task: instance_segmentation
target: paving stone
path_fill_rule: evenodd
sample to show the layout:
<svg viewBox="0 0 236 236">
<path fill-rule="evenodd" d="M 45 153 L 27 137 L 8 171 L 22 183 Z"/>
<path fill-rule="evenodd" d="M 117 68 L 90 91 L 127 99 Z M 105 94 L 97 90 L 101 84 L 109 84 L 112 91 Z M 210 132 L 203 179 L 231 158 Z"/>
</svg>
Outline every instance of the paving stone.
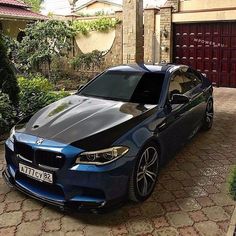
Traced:
<svg viewBox="0 0 236 236">
<path fill-rule="evenodd" d="M 154 193 L 155 197 L 157 202 L 169 202 L 175 200 L 175 198 L 173 194 L 169 191 L 164 190 L 159 192 Z"/>
<path fill-rule="evenodd" d="M 40 211 L 38 210 L 32 210 L 34 211 L 30 211 L 24 212 L 24 220 L 25 222 L 38 220 L 40 217 Z"/>
<path fill-rule="evenodd" d="M 225 235 L 224 233 L 215 222 L 209 221 L 205 221 L 203 222 L 197 223 L 195 224 L 195 228 L 200 232 L 201 236 L 221 236 Z"/>
<path fill-rule="evenodd" d="M 192 227 L 184 227 L 186 228 L 181 228 L 180 227 L 179 232 L 181 236 L 199 236 L 199 235 L 196 230 Z"/>
<path fill-rule="evenodd" d="M 173 191 L 174 196 L 177 198 L 185 198 L 189 197 L 189 194 L 184 190 L 176 190 L 178 191 Z"/>
<path fill-rule="evenodd" d="M 212 185 L 208 186 L 203 187 L 205 191 L 209 194 L 219 193 L 220 192 L 219 189 Z"/>
<path fill-rule="evenodd" d="M 14 212 L 4 213 L 0 216 L 0 228 L 3 227 L 8 227 L 17 225 L 22 221 L 22 217 L 23 213 L 19 211 L 18 212 Z"/>
<path fill-rule="evenodd" d="M 162 204 L 167 212 L 171 212 L 180 210 L 179 206 L 175 203 L 177 202 L 171 201 L 173 202 L 167 202 Z"/>
<path fill-rule="evenodd" d="M 23 211 L 38 210 L 39 210 L 43 207 L 43 203 L 40 202 L 30 198 L 31 199 L 27 199 L 23 202 L 22 209 Z"/>
<path fill-rule="evenodd" d="M 169 180 L 165 182 L 164 188 L 170 191 L 175 190 L 181 190 L 179 189 L 183 188 L 180 182 L 175 180 Z"/>
<path fill-rule="evenodd" d="M 85 226 L 85 224 L 75 217 L 69 216 L 65 216 L 61 219 L 62 229 L 64 232 L 78 230 L 83 230 Z"/>
<path fill-rule="evenodd" d="M 215 205 L 215 203 L 208 197 L 198 197 L 200 198 L 196 198 L 196 199 L 198 202 L 202 207 L 206 207 Z"/>
<path fill-rule="evenodd" d="M 198 186 L 193 186 L 195 187 L 185 187 L 185 191 L 188 192 L 191 197 L 201 197 L 209 195 L 207 193 L 202 187 Z"/>
<path fill-rule="evenodd" d="M 45 220 L 49 220 L 58 219 L 62 217 L 64 215 L 59 211 L 50 207 L 44 207 L 41 211 L 42 218 Z"/>
<path fill-rule="evenodd" d="M 0 203 L 4 201 L 5 199 L 5 194 L 0 194 Z"/>
<path fill-rule="evenodd" d="M 12 192 L 11 190 L 8 194 L 7 192 L 6 199 L 5 201 L 8 203 L 9 202 L 17 202 L 22 201 L 24 200 L 26 196 L 21 193 L 21 192 L 14 190 Z"/>
<path fill-rule="evenodd" d="M 0 192 L 1 196 L 3 194 L 5 194 L 11 191 L 11 190 L 5 183 L 4 185 L 0 185 Z"/>
<path fill-rule="evenodd" d="M 208 219 L 205 214 L 201 211 L 200 210 L 198 211 L 189 212 L 190 217 L 191 217 L 194 222 L 200 222 L 208 220 Z"/>
<path fill-rule="evenodd" d="M 167 220 L 164 216 L 160 216 L 162 217 L 157 217 L 152 219 L 153 222 L 155 226 L 156 229 L 157 227 L 157 229 L 169 226 L 169 224 Z"/>
<path fill-rule="evenodd" d="M 167 217 L 170 222 L 172 226 L 177 227 L 191 226 L 194 222 L 191 219 L 187 213 L 180 211 L 178 212 L 167 213 L 166 217 Z"/>
<path fill-rule="evenodd" d="M 170 174 L 174 179 L 179 180 L 190 180 L 191 177 L 189 176 L 187 172 L 183 171 L 172 171 Z"/>
<path fill-rule="evenodd" d="M 152 223 L 150 222 L 145 218 L 139 217 L 141 218 L 136 218 L 128 221 L 127 226 L 128 231 L 130 235 L 134 235 L 147 234 L 152 232 L 154 228 L 153 227 Z"/>
<path fill-rule="evenodd" d="M 227 220 L 229 219 L 229 215 L 225 212 L 223 208 L 218 206 L 211 206 L 213 207 L 209 207 L 203 208 L 203 211 L 210 220 L 215 221 L 222 221 Z"/>
<path fill-rule="evenodd" d="M 60 236 L 65 236 L 63 235 L 68 236 L 83 236 L 84 234 L 84 232 L 82 231 L 73 231 L 71 232 L 66 232 L 66 233 L 62 235 L 57 235 Z M 50 234 L 50 236 L 54 236 L 52 235 Z M 61 233 L 60 231 L 59 233 Z"/>
<path fill-rule="evenodd" d="M 178 229 L 176 229 L 173 227 L 165 227 L 167 228 L 163 228 L 152 231 L 154 232 L 150 235 L 157 236 L 179 236 L 179 234 L 177 230 Z"/>
<path fill-rule="evenodd" d="M 3 213 L 6 207 L 6 204 L 4 203 L 0 203 L 0 215 Z"/>
<path fill-rule="evenodd" d="M 138 207 L 134 207 L 136 208 L 132 208 L 128 210 L 128 213 L 130 217 L 141 216 L 141 209 Z"/>
<path fill-rule="evenodd" d="M 14 235 L 16 228 L 15 226 L 11 226 L 13 227 L 4 228 L 0 228 L 0 235 L 5 236 L 10 236 Z"/>
<path fill-rule="evenodd" d="M 49 221 L 45 221 L 44 224 L 44 231 L 48 232 L 55 231 L 59 231 L 61 227 L 61 224 L 60 220 L 47 220 Z"/>
<path fill-rule="evenodd" d="M 222 208 L 230 215 L 232 215 L 235 208 L 235 205 L 230 205 L 232 206 L 226 206 Z"/>
<path fill-rule="evenodd" d="M 41 235 L 42 223 L 43 222 L 38 221 L 35 221 L 31 222 L 25 222 L 21 223 L 18 227 L 17 225 L 17 231 L 16 236 L 28 235 L 32 236 L 36 236 Z"/>
<path fill-rule="evenodd" d="M 220 228 L 222 230 L 226 233 L 227 233 L 228 229 L 230 223 L 228 219 L 227 221 L 217 222 L 217 224 Z"/>
<path fill-rule="evenodd" d="M 115 236 L 128 235 L 128 231 L 125 225 L 118 225 L 112 228 L 112 236 Z"/>
<path fill-rule="evenodd" d="M 182 199 L 177 199 L 176 201 L 180 208 L 184 211 L 192 211 L 200 209 L 201 207 L 197 201 L 195 199 L 191 198 L 182 198 L 184 199 L 180 198 Z"/>
<path fill-rule="evenodd" d="M 164 214 L 164 210 L 160 203 L 152 202 L 144 202 L 141 207 L 142 215 L 145 216 L 150 217 L 162 215 Z"/>
<path fill-rule="evenodd" d="M 6 207 L 6 212 L 17 211 L 21 209 L 22 202 L 11 202 L 7 204 Z"/>
<path fill-rule="evenodd" d="M 215 183 L 207 177 L 203 176 L 198 177 L 200 178 L 195 178 L 194 180 L 196 184 L 200 186 L 212 185 Z"/>
<path fill-rule="evenodd" d="M 218 193 L 210 195 L 209 196 L 217 205 L 222 206 L 232 205 L 236 203 L 231 199 L 231 197 L 226 194 Z"/>
</svg>

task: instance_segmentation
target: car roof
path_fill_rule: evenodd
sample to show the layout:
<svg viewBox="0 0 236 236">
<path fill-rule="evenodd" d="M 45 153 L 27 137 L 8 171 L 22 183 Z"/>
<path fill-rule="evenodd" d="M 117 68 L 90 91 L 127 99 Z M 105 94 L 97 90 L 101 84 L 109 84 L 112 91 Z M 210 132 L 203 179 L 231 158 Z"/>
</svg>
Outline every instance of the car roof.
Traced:
<svg viewBox="0 0 236 236">
<path fill-rule="evenodd" d="M 116 71 L 133 72 L 146 72 L 161 73 L 165 73 L 171 69 L 172 71 L 181 67 L 188 67 L 185 65 L 180 65 L 168 63 L 169 64 L 165 63 L 166 64 L 157 64 L 153 65 L 143 64 L 134 64 L 122 65 L 114 67 L 109 68 L 108 71 Z"/>
</svg>

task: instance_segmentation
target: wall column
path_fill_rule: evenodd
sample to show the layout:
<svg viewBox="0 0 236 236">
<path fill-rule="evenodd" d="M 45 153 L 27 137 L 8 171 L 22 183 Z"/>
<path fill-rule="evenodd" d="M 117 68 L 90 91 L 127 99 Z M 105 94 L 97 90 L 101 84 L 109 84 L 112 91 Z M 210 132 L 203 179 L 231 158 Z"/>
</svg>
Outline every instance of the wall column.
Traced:
<svg viewBox="0 0 236 236">
<path fill-rule="evenodd" d="M 121 24 L 120 24 L 116 26 L 115 37 L 115 48 L 114 63 L 112 64 L 119 65 L 123 63 L 123 21 L 122 23 L 123 17 L 123 12 L 121 11 L 116 11 L 115 14 L 115 18 L 121 21 Z"/>
<path fill-rule="evenodd" d="M 173 36 L 172 23 L 172 8 L 171 6 L 169 7 L 162 7 L 160 10 L 160 53 L 161 61 L 167 63 L 172 62 L 172 47 L 173 39 L 172 34 Z"/>
<path fill-rule="evenodd" d="M 143 0 L 123 0 L 123 63 L 125 64 L 136 63 L 143 63 L 143 58 L 144 54 L 143 47 L 143 40 L 144 42 L 143 35 Z"/>
<path fill-rule="evenodd" d="M 157 52 L 159 49 L 157 48 L 158 46 L 156 34 L 156 14 L 158 13 L 159 9 L 153 8 L 149 8 L 151 9 L 145 9 L 144 12 L 144 62 L 147 63 L 151 63 L 153 64 L 158 61 L 158 57 Z"/>
</svg>

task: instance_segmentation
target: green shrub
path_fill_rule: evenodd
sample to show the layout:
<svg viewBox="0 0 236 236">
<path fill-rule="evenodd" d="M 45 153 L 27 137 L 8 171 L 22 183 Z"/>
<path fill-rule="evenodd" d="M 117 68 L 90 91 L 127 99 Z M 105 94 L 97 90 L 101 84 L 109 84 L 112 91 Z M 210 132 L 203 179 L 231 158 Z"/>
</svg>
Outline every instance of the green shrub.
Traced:
<svg viewBox="0 0 236 236">
<path fill-rule="evenodd" d="M 18 82 L 20 89 L 20 96 L 19 109 L 21 117 L 24 117 L 33 114 L 42 108 L 50 104 L 51 103 L 69 95 L 69 93 L 62 90 L 58 92 L 53 92 L 53 86 L 47 79 L 42 77 L 43 76 L 36 76 L 31 79 L 27 79 L 23 77 L 18 78 Z"/>
<path fill-rule="evenodd" d="M 9 131 L 10 129 L 14 124 L 16 120 L 16 112 L 13 105 L 12 104 L 10 100 L 8 95 L 1 92 L 0 93 L 0 135 L 4 134 L 4 133 Z"/>
<path fill-rule="evenodd" d="M 234 167 L 230 177 L 229 180 L 229 191 L 234 200 L 236 200 L 236 167 Z"/>
<path fill-rule="evenodd" d="M 104 61 L 104 51 L 93 50 L 92 52 L 88 53 L 83 53 L 79 54 L 74 58 L 71 61 L 71 63 L 76 69 L 81 70 L 87 70 L 92 69 L 99 68 L 103 65 Z"/>
<path fill-rule="evenodd" d="M 0 90 L 4 93 L 8 94 L 11 101 L 13 103 L 16 105 L 18 101 L 18 98 L 19 88 L 17 84 L 16 76 L 15 75 L 14 68 L 8 57 L 7 53 L 6 44 L 5 40 L 2 34 L 0 32 Z"/>
</svg>

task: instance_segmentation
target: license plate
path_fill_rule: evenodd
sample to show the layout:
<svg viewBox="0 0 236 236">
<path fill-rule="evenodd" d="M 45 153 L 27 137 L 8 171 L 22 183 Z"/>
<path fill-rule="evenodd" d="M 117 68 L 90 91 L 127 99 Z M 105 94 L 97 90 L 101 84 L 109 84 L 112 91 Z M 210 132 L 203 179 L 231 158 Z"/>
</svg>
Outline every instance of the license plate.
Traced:
<svg viewBox="0 0 236 236">
<path fill-rule="evenodd" d="M 24 174 L 28 176 L 41 182 L 53 183 L 53 177 L 52 173 L 47 172 L 37 169 L 33 168 L 23 164 L 19 163 L 19 171 Z"/>
</svg>

